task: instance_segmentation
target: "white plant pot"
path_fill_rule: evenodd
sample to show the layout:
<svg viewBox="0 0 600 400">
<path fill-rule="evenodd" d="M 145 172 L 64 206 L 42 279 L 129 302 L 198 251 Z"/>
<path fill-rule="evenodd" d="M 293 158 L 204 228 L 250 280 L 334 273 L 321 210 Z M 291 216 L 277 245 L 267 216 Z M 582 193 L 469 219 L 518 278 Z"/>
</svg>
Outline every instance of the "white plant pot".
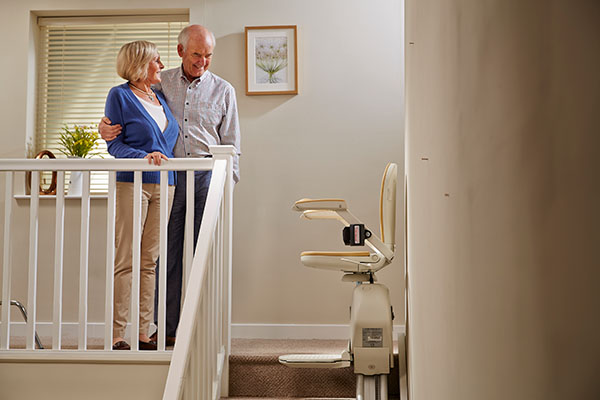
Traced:
<svg viewBox="0 0 600 400">
<path fill-rule="evenodd" d="M 70 176 L 68 192 L 67 193 L 68 195 L 77 196 L 81 196 L 82 194 L 82 188 L 83 184 L 82 179 L 82 171 L 72 171 Z"/>
<path fill-rule="evenodd" d="M 82 180 L 82 171 L 71 171 L 69 182 L 69 186 L 68 188 L 67 195 L 76 196 L 81 196 L 82 194 L 83 183 Z M 75 157 L 69 156 L 69 158 L 81 158 L 79 157 Z"/>
</svg>

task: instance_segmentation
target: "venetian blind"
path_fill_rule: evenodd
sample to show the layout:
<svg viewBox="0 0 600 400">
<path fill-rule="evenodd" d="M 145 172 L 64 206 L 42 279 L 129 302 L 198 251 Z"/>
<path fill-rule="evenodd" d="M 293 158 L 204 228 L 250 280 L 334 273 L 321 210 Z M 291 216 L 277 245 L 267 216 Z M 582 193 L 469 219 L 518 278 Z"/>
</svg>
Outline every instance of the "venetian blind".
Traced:
<svg viewBox="0 0 600 400">
<path fill-rule="evenodd" d="M 170 22 L 151 21 L 147 20 L 161 20 L 160 16 L 134 18 L 128 16 L 124 22 L 115 23 L 120 18 L 109 17 L 42 19 L 38 22 L 40 26 L 36 134 L 36 152 L 46 149 L 51 150 L 59 158 L 66 157 L 60 152 L 58 140 L 64 126 L 82 125 L 96 127 L 104 113 L 105 100 L 110 88 L 125 82 L 116 74 L 116 56 L 121 46 L 129 41 L 142 40 L 151 41 L 157 45 L 162 61 L 166 69 L 180 66 L 180 59 L 177 53 L 177 37 L 181 29 L 187 25 L 187 16 L 177 16 L 169 15 L 162 19 Z M 104 172 L 93 172 L 91 178 L 91 192 L 102 193 L 107 191 L 108 174 Z M 106 143 L 101 141 L 100 150 L 105 158 L 112 158 L 106 151 Z"/>
</svg>

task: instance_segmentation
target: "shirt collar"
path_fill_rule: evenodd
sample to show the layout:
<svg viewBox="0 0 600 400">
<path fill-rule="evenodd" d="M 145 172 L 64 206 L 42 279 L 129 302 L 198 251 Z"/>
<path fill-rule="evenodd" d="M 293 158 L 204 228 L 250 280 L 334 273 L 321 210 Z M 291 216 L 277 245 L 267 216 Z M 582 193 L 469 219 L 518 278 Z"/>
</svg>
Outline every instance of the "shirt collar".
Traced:
<svg viewBox="0 0 600 400">
<path fill-rule="evenodd" d="M 195 81 L 192 82 L 191 83 L 185 74 L 183 69 L 183 65 L 181 65 L 180 68 L 179 73 L 180 71 L 180 78 L 186 82 L 188 84 L 190 84 L 196 82 L 200 83 L 201 82 L 210 74 L 210 71 L 206 71 L 199 77 L 193 80 Z"/>
</svg>

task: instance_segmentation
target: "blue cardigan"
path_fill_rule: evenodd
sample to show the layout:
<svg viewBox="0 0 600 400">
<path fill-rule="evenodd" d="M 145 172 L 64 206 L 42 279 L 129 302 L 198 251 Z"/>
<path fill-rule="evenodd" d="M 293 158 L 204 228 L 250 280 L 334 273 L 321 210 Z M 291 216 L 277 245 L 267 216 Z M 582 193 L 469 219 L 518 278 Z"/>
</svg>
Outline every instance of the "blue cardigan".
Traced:
<svg viewBox="0 0 600 400">
<path fill-rule="evenodd" d="M 122 128 L 121 134 L 111 141 L 107 142 L 108 152 L 116 158 L 143 158 L 151 152 L 158 151 L 169 158 L 173 158 L 173 149 L 179 134 L 179 127 L 167 104 L 163 94 L 159 91 L 155 91 L 162 106 L 168 121 L 166 129 L 162 132 L 155 121 L 131 90 L 127 83 L 111 88 L 107 98 L 105 108 L 105 114 L 113 124 L 120 124 Z M 142 183 L 160 183 L 160 173 L 156 171 L 146 171 L 142 173 Z M 124 182 L 133 182 L 133 172 L 129 171 L 117 172 L 117 181 Z M 169 185 L 175 184 L 175 172 L 169 171 Z"/>
</svg>

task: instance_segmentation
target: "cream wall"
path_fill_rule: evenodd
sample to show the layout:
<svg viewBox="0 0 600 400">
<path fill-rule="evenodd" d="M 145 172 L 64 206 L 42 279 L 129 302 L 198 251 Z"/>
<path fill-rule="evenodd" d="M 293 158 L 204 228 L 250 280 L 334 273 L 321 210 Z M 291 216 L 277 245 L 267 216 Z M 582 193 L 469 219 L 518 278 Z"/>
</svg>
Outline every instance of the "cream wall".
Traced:
<svg viewBox="0 0 600 400">
<path fill-rule="evenodd" d="M 600 193 L 600 136 L 599 132 L 600 88 L 600 3 L 596 1 L 494 0 L 487 1 L 449 0 L 407 0 L 407 114 L 407 171 L 409 178 L 409 327 L 410 381 L 414 399 L 476 400 L 600 399 L 599 289 Z"/>
<path fill-rule="evenodd" d="M 231 82 L 237 90 L 242 136 L 241 182 L 235 188 L 234 232 L 233 321 L 237 323 L 277 323 L 342 324 L 347 322 L 351 285 L 340 282 L 341 273 L 311 270 L 300 265 L 298 254 L 303 250 L 343 250 L 340 227 L 331 223 L 300 221 L 290 208 L 295 200 L 304 197 L 339 196 L 347 199 L 352 210 L 374 229 L 378 229 L 378 202 L 380 178 L 387 161 L 403 165 L 402 36 L 400 3 L 392 0 L 369 1 L 266 1 L 225 0 L 181 1 L 130 0 L 126 4 L 127 10 L 168 7 L 189 10 L 192 22 L 205 24 L 214 31 L 217 41 L 212 70 Z M 0 158 L 24 157 L 26 134 L 33 134 L 33 120 L 35 79 L 33 42 L 35 26 L 30 23 L 30 10 L 50 11 L 55 10 L 117 11 L 123 7 L 123 1 L 109 0 L 101 2 L 23 0 L 19 2 L 3 2 L 0 15 L 0 51 L 3 55 L 4 72 L 0 78 L 4 94 L 0 99 L 1 140 Z M 299 96 L 245 96 L 244 59 L 244 26 L 298 24 L 299 62 Z M 66 231 L 72 236 L 66 258 L 65 292 L 74 298 L 77 294 L 78 226 L 78 204 L 68 203 Z M 15 232 L 14 263 L 20 283 L 14 287 L 14 293 L 24 299 L 27 258 L 27 222 Z M 380 280 L 390 286 L 398 324 L 403 324 L 402 262 L 398 261 L 380 273 Z M 95 246 L 90 257 L 90 280 L 103 282 L 104 260 L 102 246 Z M 101 321 L 103 300 L 102 292 L 91 293 L 90 320 Z M 106 213 L 104 200 L 92 200 L 93 225 L 101 226 Z M 47 271 L 40 271 L 40 286 L 48 300 L 51 295 L 51 274 Z M 28 221 L 28 202 L 18 201 L 15 211 L 16 220 Z M 54 226 L 52 203 L 43 203 L 42 223 Z M 53 260 L 52 239 L 43 237 L 40 250 L 48 260 Z M 50 320 L 50 305 L 41 300 L 39 313 L 42 320 Z M 105 228 L 95 228 L 91 235 L 94 243 L 105 241 Z M 64 312 L 68 320 L 76 317 L 76 306 L 71 303 Z M 402 246 L 399 247 L 398 260 L 402 260 Z"/>
</svg>

